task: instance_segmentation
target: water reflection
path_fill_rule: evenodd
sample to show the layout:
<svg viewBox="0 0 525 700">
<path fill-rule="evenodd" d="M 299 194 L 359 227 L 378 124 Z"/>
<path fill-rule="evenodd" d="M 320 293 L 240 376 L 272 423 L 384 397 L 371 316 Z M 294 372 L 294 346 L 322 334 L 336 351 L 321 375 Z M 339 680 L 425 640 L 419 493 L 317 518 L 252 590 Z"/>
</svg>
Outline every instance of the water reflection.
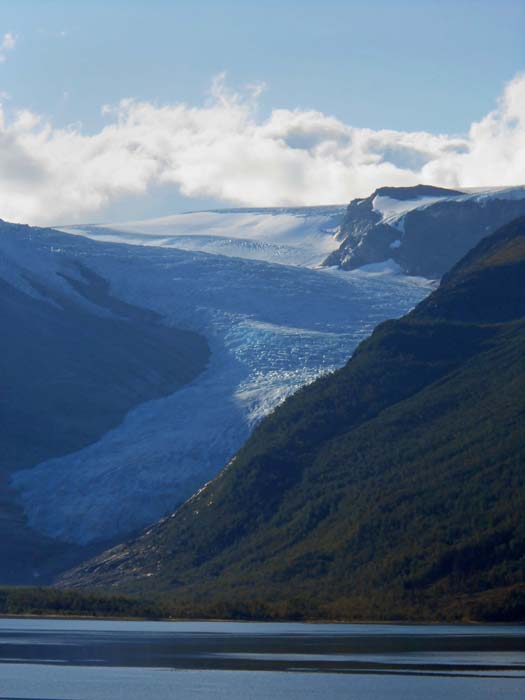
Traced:
<svg viewBox="0 0 525 700">
<path fill-rule="evenodd" d="M 297 671 L 362 674 L 432 674 L 494 677 L 517 673 L 525 675 L 525 626 L 407 625 L 307 625 L 291 623 L 149 622 L 3 619 L 0 623 L 0 663 L 81 666 L 159 668 L 197 670 L 270 671 Z"/>
</svg>

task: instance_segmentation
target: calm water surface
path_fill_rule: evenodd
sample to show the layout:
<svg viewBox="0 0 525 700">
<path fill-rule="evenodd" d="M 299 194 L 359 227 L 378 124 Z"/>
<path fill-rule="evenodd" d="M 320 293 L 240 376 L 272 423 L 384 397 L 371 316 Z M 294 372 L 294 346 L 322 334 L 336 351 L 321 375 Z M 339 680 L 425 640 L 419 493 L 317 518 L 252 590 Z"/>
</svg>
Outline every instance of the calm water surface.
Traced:
<svg viewBox="0 0 525 700">
<path fill-rule="evenodd" d="M 525 697 L 525 626 L 321 625 L 286 623 L 160 622 L 32 620 L 2 619 L 0 623 L 0 700 L 158 700 L 194 698 L 230 698 L 234 700 L 292 699 L 407 700 L 494 700 Z"/>
</svg>

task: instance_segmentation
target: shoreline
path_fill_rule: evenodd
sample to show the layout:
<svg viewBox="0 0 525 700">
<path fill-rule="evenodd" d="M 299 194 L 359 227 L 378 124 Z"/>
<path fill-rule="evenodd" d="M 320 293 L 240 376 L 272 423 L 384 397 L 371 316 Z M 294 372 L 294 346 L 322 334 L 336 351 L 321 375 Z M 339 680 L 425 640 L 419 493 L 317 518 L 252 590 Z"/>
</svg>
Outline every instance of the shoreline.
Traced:
<svg viewBox="0 0 525 700">
<path fill-rule="evenodd" d="M 401 620 L 338 620 L 328 619 L 324 620 L 314 619 L 295 620 L 291 619 L 255 619 L 186 617 L 144 617 L 122 616 L 38 614 L 10 613 L 0 613 L 0 620 L 13 619 L 45 620 L 100 621 L 187 623 L 193 623 L 197 622 L 208 623 L 268 624 L 332 625 L 351 625 L 412 626 L 436 626 L 503 627 L 525 627 L 525 621 L 504 622 L 500 621 L 493 622 L 469 620 L 461 621 L 432 621 L 418 620 L 413 621 Z"/>
</svg>

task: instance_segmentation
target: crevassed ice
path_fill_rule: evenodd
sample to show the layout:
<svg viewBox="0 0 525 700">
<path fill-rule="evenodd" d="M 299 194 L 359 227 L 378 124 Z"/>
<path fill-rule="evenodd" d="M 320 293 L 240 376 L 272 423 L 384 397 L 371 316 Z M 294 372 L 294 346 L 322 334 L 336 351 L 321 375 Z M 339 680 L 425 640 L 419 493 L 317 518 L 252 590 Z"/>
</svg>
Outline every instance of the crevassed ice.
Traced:
<svg viewBox="0 0 525 700">
<path fill-rule="evenodd" d="M 127 415 L 122 424 L 85 449 L 17 473 L 15 479 L 32 526 L 52 536 L 83 543 L 129 533 L 158 519 L 173 509 L 218 472 L 238 450 L 257 421 L 307 381 L 344 364 L 355 347 L 380 321 L 404 314 L 430 291 L 418 280 L 401 276 L 369 274 L 362 271 L 339 273 L 167 248 L 100 243 L 77 236 L 59 236 L 55 242 L 51 236 L 40 243 L 41 248 L 61 247 L 59 255 L 75 257 L 111 282 L 112 293 L 128 302 L 159 311 L 170 324 L 199 331 L 207 337 L 212 353 L 209 368 L 191 384 L 167 397 L 142 404 Z"/>
</svg>

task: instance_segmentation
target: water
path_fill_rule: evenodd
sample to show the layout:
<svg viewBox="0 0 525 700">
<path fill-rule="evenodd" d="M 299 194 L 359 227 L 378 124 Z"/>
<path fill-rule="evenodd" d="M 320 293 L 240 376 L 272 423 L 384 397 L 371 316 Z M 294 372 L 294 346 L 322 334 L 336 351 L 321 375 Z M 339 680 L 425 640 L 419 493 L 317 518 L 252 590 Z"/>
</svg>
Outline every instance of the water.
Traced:
<svg viewBox="0 0 525 700">
<path fill-rule="evenodd" d="M 226 698 L 237 700 L 313 698 L 363 700 L 442 700 L 488 700 L 525 697 L 525 626 L 321 625 L 286 623 L 160 622 L 31 620 L 5 619 L 0 621 L 0 700 L 133 700 L 185 698 Z"/>
</svg>

